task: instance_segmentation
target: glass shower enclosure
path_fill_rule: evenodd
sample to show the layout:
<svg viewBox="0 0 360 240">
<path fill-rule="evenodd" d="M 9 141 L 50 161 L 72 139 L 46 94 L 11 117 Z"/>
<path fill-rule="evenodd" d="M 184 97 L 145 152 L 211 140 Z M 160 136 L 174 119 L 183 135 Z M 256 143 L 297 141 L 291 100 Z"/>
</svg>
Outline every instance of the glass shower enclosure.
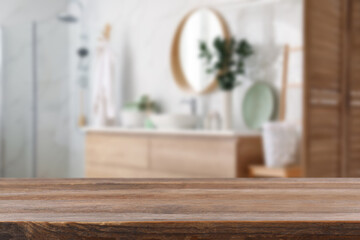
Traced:
<svg viewBox="0 0 360 240">
<path fill-rule="evenodd" d="M 70 133 L 69 118 L 70 111 L 69 92 L 70 85 L 69 64 L 69 33 L 68 26 L 53 18 L 46 21 L 2 26 L 0 32 L 0 128 L 0 171 L 1 177 L 19 177 L 23 178 L 34 177 L 66 177 L 69 155 L 69 137 Z"/>
</svg>

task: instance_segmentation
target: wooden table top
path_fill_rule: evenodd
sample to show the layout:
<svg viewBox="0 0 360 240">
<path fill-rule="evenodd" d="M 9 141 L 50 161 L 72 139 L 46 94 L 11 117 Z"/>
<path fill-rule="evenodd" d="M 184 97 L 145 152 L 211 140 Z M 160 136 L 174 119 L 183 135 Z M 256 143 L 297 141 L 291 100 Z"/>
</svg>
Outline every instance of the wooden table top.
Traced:
<svg viewBox="0 0 360 240">
<path fill-rule="evenodd" d="M 32 180 L 6 180 L 0 180 L 0 240 L 2 236 L 11 236 L 15 239 L 13 234 L 24 234 L 41 240 L 44 233 L 51 234 L 67 232 L 66 238 L 58 238 L 54 235 L 52 239 L 66 239 L 70 236 L 82 236 L 82 239 L 92 239 L 93 234 L 101 234 L 95 239 L 138 239 L 124 237 L 153 233 L 181 234 L 190 233 L 198 237 L 188 239 L 216 239 L 208 236 L 218 236 L 214 233 L 231 234 L 276 234 L 293 236 L 315 234 L 344 234 L 341 236 L 360 235 L 360 179 L 257 179 L 199 180 L 107 179 L 49 180 L 42 179 Z M 167 239 L 184 239 L 172 237 Z"/>
</svg>

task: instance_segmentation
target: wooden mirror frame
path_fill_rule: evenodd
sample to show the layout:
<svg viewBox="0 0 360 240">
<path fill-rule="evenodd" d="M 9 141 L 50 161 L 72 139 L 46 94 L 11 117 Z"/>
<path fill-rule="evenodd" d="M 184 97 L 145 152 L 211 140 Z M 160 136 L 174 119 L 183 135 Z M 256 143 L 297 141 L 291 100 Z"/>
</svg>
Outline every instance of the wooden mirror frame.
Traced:
<svg viewBox="0 0 360 240">
<path fill-rule="evenodd" d="M 189 82 L 186 78 L 181 65 L 179 49 L 180 49 L 180 39 L 185 25 L 189 18 L 197 11 L 204 8 L 196 8 L 188 13 L 181 21 L 176 30 L 172 45 L 171 56 L 171 66 L 173 75 L 178 86 L 182 89 L 188 92 L 197 94 L 201 95 L 210 93 L 214 91 L 218 86 L 218 84 L 215 78 L 210 85 L 205 88 L 205 89 L 201 91 L 197 91 L 192 88 Z M 225 20 L 219 12 L 211 8 L 205 8 L 213 12 L 218 19 L 221 26 L 225 39 L 230 39 L 230 33 L 227 25 Z"/>
</svg>

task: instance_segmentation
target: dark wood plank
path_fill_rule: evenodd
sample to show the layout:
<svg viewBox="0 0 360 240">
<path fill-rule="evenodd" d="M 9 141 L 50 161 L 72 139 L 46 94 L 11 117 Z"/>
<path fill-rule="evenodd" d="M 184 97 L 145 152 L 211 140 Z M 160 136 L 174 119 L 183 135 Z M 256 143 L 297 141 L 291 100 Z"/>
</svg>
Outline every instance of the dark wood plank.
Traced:
<svg viewBox="0 0 360 240">
<path fill-rule="evenodd" d="M 104 179 L 49 180 L 45 179 L 30 180 L 0 179 L 0 239 L 98 239 L 102 240 L 109 239 L 219 239 L 360 239 L 360 180 L 354 179 L 265 179 L 230 179 L 218 180 L 206 179 L 188 180 Z"/>
<path fill-rule="evenodd" d="M 339 177 L 344 176 L 344 172 L 343 168 L 346 164 L 344 158 L 346 155 L 343 151 L 343 131 L 345 111 L 344 104 L 346 103 L 344 90 L 346 90 L 344 81 L 346 73 L 343 68 L 348 64 L 345 60 L 346 40 L 344 36 L 347 30 L 346 27 L 347 6 L 348 0 L 305 0 L 304 10 L 305 30 L 304 46 L 305 52 L 305 69 L 304 92 L 303 103 L 304 107 L 303 130 L 303 165 L 305 176 L 310 177 Z M 324 168 L 324 162 L 318 158 L 318 154 L 327 157 L 326 166 Z M 336 139 L 335 144 L 330 144 L 324 143 L 324 140 L 333 140 Z M 313 136 L 314 132 L 318 133 L 321 132 L 321 138 Z M 325 129 L 330 129 L 333 131 L 322 131 Z M 318 148 L 314 151 L 314 147 Z"/>
</svg>

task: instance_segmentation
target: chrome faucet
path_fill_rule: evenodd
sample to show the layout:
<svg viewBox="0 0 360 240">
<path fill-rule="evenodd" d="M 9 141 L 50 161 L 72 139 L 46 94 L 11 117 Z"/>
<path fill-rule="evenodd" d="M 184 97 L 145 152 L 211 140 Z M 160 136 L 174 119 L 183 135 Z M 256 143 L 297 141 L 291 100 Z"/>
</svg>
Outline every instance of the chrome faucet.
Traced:
<svg viewBox="0 0 360 240">
<path fill-rule="evenodd" d="M 184 104 L 189 104 L 190 106 L 190 110 L 192 115 L 195 116 L 197 115 L 197 100 L 194 98 L 193 98 L 186 100 L 182 100 L 181 103 Z"/>
</svg>

